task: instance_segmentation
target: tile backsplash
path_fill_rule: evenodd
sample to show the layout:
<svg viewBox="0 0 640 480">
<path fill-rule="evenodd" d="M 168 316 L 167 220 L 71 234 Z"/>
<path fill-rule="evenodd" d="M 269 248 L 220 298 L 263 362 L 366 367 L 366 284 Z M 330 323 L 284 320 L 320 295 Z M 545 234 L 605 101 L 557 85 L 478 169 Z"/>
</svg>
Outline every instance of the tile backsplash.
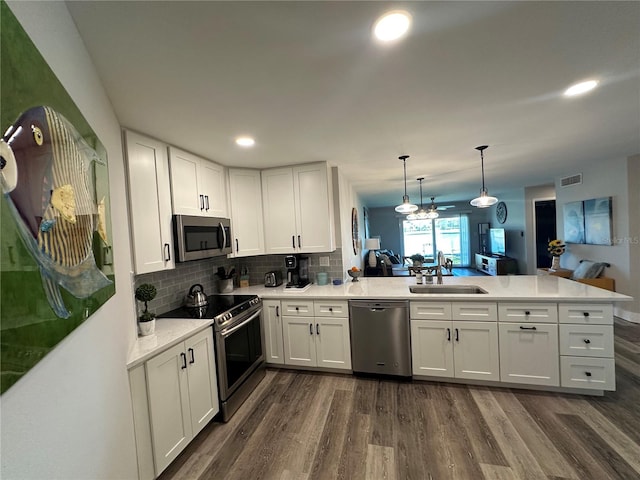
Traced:
<svg viewBox="0 0 640 480">
<path fill-rule="evenodd" d="M 235 281 L 235 287 L 239 286 L 239 275 L 243 268 L 248 269 L 250 285 L 263 285 L 265 273 L 272 270 L 281 270 L 286 279 L 286 269 L 284 265 L 284 259 L 286 255 L 262 255 L 250 257 L 234 258 L 219 257 L 176 264 L 176 269 L 135 276 L 135 288 L 144 283 L 149 283 L 155 286 L 158 292 L 156 298 L 149 303 L 149 310 L 157 314 L 161 314 L 181 306 L 192 284 L 201 284 L 205 293 L 210 294 L 218 292 L 218 283 L 215 273 L 219 267 L 229 268 L 235 267 L 237 274 Z M 316 272 L 327 272 L 329 279 L 338 278 L 344 279 L 345 273 L 342 263 L 342 254 L 339 247 L 336 251 L 325 253 L 302 254 L 310 259 L 310 278 L 314 283 Z M 329 266 L 320 266 L 320 257 L 329 257 Z M 139 314 L 142 310 L 144 305 L 140 302 L 136 302 Z"/>
</svg>

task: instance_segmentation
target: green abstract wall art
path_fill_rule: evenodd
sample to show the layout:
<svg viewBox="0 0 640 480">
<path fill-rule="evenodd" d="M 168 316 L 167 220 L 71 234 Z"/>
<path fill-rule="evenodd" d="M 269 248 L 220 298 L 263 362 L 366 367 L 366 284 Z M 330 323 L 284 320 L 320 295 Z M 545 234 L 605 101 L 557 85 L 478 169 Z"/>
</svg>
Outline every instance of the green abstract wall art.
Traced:
<svg viewBox="0 0 640 480">
<path fill-rule="evenodd" d="M 1 393 L 5 392 L 72 331 L 89 317 L 115 293 L 107 161 L 106 150 L 79 110 L 4 2 L 0 2 L 0 117 L 2 136 L 0 143 L 0 178 L 2 189 L 0 201 L 0 353 Z"/>
</svg>

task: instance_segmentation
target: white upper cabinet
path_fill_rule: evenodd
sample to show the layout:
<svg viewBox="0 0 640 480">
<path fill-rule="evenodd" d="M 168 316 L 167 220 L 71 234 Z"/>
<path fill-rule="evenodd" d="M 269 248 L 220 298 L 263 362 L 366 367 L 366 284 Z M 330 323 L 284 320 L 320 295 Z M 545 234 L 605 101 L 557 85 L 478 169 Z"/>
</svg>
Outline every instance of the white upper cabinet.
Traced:
<svg viewBox="0 0 640 480">
<path fill-rule="evenodd" d="M 260 171 L 248 169 L 228 169 L 229 181 L 229 193 L 232 227 L 233 242 L 232 246 L 234 256 L 238 257 L 265 254 L 264 243 L 264 236 Z"/>
<path fill-rule="evenodd" d="M 224 167 L 174 147 L 170 147 L 169 151 L 171 175 L 171 184 L 173 211 L 174 214 L 215 217 L 228 217 Z"/>
<path fill-rule="evenodd" d="M 168 158 L 166 144 L 129 131 L 124 131 L 127 161 L 128 187 L 131 231 L 134 255 L 135 274 L 141 274 L 174 268 L 174 250 L 172 234 L 172 216 Z"/>
<path fill-rule="evenodd" d="M 335 251 L 333 224 L 333 193 L 326 163 L 321 162 L 290 167 L 262 170 L 262 181 L 265 230 L 265 245 L 267 253 L 305 253 Z"/>
</svg>

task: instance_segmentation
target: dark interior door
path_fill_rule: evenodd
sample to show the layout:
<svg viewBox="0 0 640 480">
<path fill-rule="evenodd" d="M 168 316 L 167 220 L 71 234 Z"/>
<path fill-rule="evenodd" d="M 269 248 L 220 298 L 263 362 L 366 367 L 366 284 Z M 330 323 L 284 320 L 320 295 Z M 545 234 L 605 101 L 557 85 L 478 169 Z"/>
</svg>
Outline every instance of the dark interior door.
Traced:
<svg viewBox="0 0 640 480">
<path fill-rule="evenodd" d="M 547 249 L 549 241 L 557 238 L 556 219 L 556 200 L 535 201 L 536 248 L 537 260 L 537 268 L 547 268 L 551 266 L 551 258 L 548 253 Z"/>
</svg>

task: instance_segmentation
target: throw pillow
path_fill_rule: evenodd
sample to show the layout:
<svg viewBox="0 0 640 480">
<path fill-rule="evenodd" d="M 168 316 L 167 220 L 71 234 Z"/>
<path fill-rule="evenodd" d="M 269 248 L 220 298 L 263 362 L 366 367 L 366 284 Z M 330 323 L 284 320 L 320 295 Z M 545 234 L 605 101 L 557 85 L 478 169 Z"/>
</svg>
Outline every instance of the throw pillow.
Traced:
<svg viewBox="0 0 640 480">
<path fill-rule="evenodd" d="M 582 260 L 578 267 L 574 271 L 570 278 L 574 280 L 580 279 L 591 278 L 596 278 L 600 276 L 607 264 L 600 262 L 593 262 L 589 260 Z"/>
</svg>

